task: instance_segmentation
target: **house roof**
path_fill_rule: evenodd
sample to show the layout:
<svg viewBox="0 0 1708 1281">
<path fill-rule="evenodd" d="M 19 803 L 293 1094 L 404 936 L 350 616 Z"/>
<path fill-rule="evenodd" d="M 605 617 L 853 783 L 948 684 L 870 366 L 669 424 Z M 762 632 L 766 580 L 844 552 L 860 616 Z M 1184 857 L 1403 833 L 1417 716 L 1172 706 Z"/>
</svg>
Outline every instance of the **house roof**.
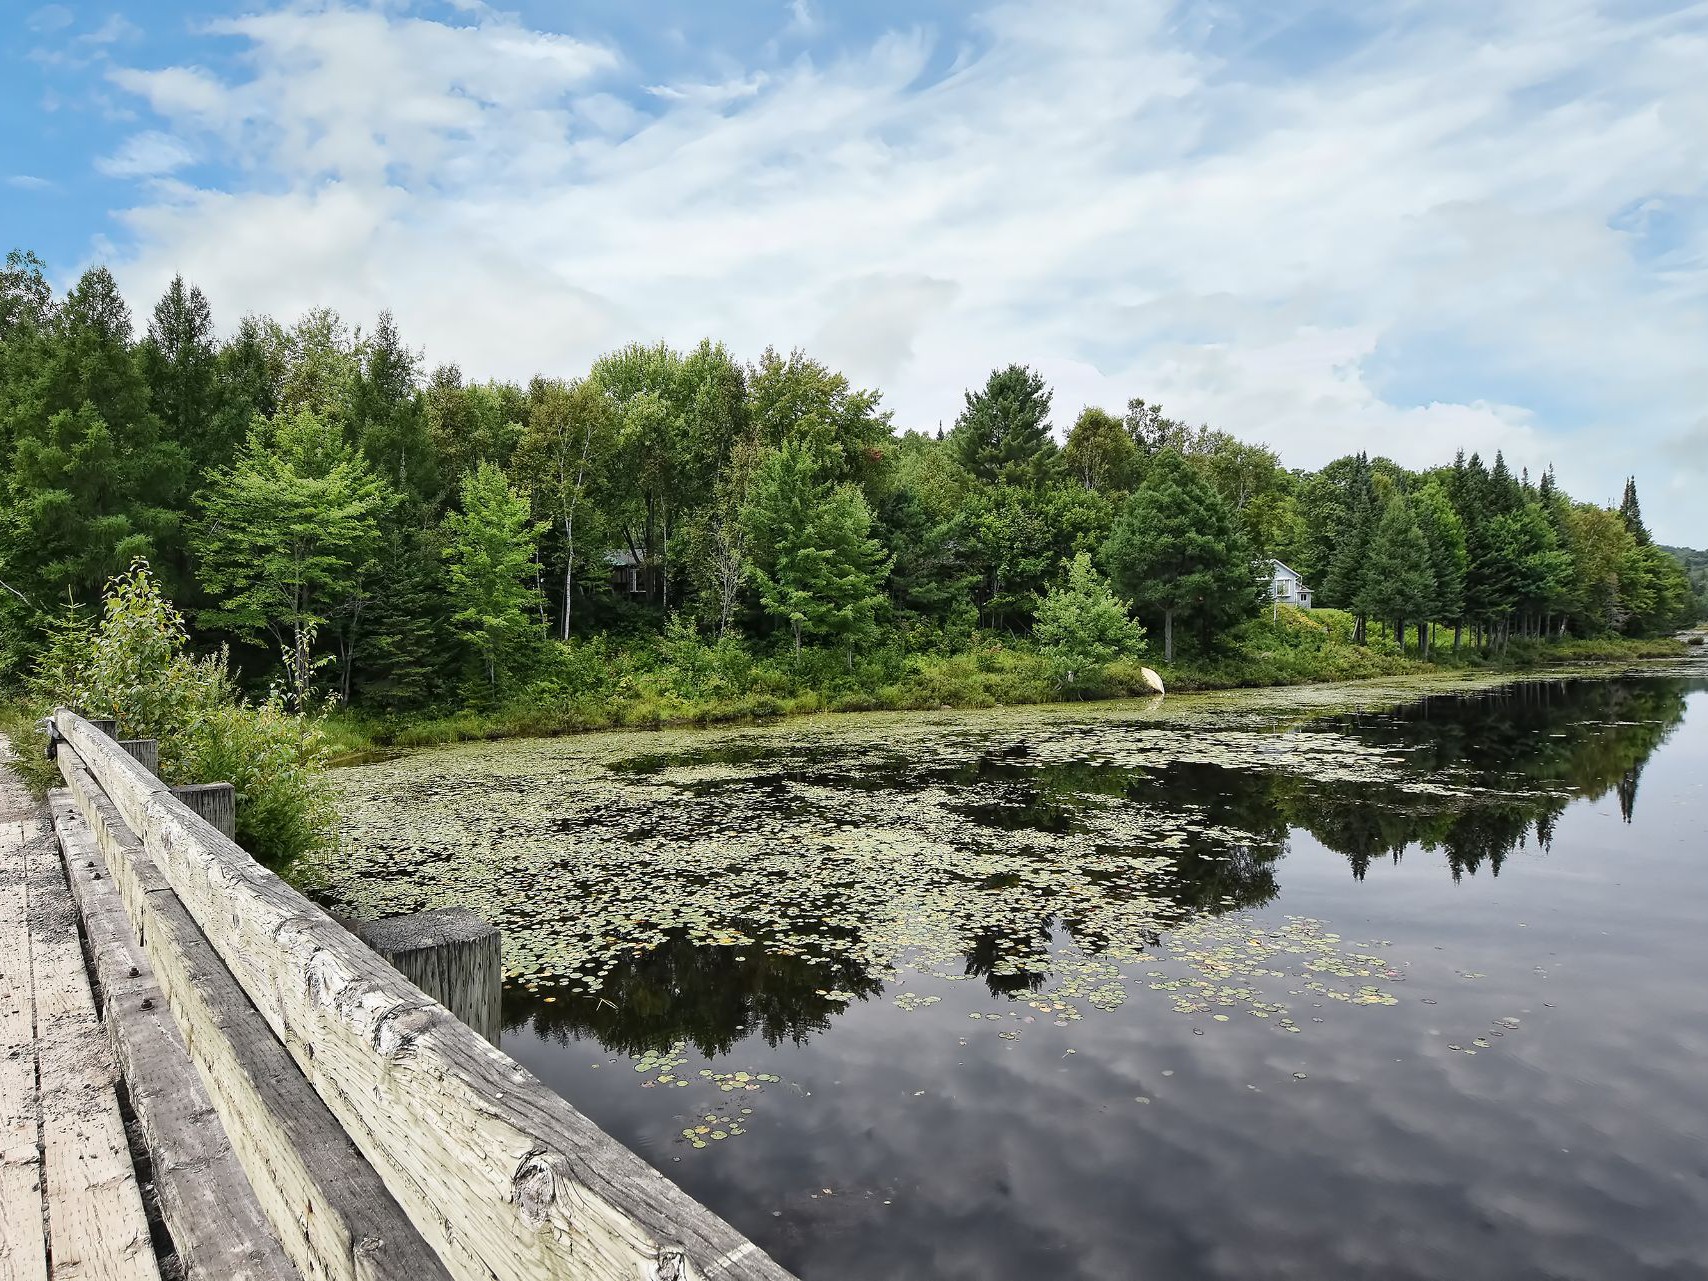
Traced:
<svg viewBox="0 0 1708 1281">
<path fill-rule="evenodd" d="M 1283 572 L 1298 582 L 1301 592 L 1309 593 L 1311 590 L 1299 573 L 1275 558 L 1269 558 L 1274 571 Z"/>
</svg>

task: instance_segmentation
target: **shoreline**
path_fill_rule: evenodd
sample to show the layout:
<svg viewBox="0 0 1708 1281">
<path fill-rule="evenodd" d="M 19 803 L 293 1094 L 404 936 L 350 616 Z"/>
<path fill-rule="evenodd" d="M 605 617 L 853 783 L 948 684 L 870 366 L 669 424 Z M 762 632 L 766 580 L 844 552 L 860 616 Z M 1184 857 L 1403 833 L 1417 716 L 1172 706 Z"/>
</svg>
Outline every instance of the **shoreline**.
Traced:
<svg viewBox="0 0 1708 1281">
<path fill-rule="evenodd" d="M 1144 702 L 1155 697 L 1137 677 L 1137 664 L 1106 692 L 1069 697 L 989 697 L 987 684 L 972 698 L 888 702 L 884 693 L 827 695 L 813 689 L 788 698 L 745 698 L 670 701 L 644 697 L 572 700 L 558 706 L 512 707 L 483 712 L 466 711 L 435 717 L 367 717 L 360 713 L 335 713 L 326 720 L 332 769 L 357 766 L 416 750 L 466 743 L 565 737 L 614 732 L 766 726 L 818 716 L 863 713 L 921 715 L 1002 708 L 1079 709 Z M 1520 656 L 1496 660 L 1468 655 L 1458 663 L 1429 662 L 1368 651 L 1352 651 L 1361 660 L 1351 672 L 1338 662 L 1318 677 L 1273 680 L 1237 678 L 1262 669 L 1242 655 L 1218 667 L 1179 663 L 1161 672 L 1172 696 L 1349 686 L 1400 679 L 1447 690 L 1469 683 L 1486 686 L 1541 673 L 1569 674 L 1571 668 L 1708 657 L 1702 649 L 1670 639 L 1554 642 Z M 1008 694 L 1032 692 L 1012 680 Z"/>
</svg>

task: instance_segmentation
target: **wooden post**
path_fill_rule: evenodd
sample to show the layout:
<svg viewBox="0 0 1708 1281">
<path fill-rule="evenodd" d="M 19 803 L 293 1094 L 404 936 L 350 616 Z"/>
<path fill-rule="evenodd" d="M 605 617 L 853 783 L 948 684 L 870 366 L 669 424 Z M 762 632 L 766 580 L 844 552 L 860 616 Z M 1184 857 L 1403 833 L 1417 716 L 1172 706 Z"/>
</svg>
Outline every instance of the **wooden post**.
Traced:
<svg viewBox="0 0 1708 1281">
<path fill-rule="evenodd" d="M 353 932 L 408 979 L 496 1047 L 501 1034 L 500 1010 L 503 972 L 500 931 L 467 909 L 454 907 L 354 925 Z"/>
<path fill-rule="evenodd" d="M 178 786 L 170 789 L 173 795 L 229 839 L 235 840 L 236 832 L 235 787 L 229 781 Z"/>
<path fill-rule="evenodd" d="M 141 765 L 152 774 L 159 775 L 159 753 L 158 740 L 151 738 L 139 739 L 117 740 L 119 746 Z"/>
<path fill-rule="evenodd" d="M 101 732 L 116 740 L 118 725 L 117 719 L 107 718 L 89 718 L 89 723 Z"/>
</svg>

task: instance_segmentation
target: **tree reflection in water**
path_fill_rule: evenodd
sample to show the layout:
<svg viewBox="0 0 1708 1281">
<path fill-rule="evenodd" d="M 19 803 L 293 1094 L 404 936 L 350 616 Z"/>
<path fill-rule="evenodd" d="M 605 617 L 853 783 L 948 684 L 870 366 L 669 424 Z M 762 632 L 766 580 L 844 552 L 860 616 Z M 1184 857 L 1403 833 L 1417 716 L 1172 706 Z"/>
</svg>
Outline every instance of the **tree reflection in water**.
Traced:
<svg viewBox="0 0 1708 1281">
<path fill-rule="evenodd" d="M 1285 733 L 1337 733 L 1392 752 L 1400 762 L 1394 783 L 1333 783 L 1302 777 L 1296 772 L 1184 762 L 1143 769 L 1033 759 L 1023 743 L 942 768 L 899 761 L 841 770 L 829 751 L 809 763 L 810 782 L 853 791 L 942 785 L 970 793 L 955 811 L 983 827 L 1009 832 L 1023 849 L 1027 832 L 1097 837 L 1099 804 L 1114 802 L 1188 810 L 1196 821 L 1178 846 L 1162 889 L 1182 920 L 1264 906 L 1278 895 L 1277 867 L 1296 829 L 1343 856 L 1360 881 L 1378 860 L 1397 861 L 1413 848 L 1441 854 L 1454 880 L 1486 868 L 1496 876 L 1509 856 L 1530 841 L 1547 850 L 1559 816 L 1571 801 L 1617 795 L 1622 815 L 1631 820 L 1643 764 L 1683 720 L 1687 694 L 1705 682 L 1651 679 L 1529 682 L 1465 696 L 1432 696 L 1390 712 L 1332 717 Z M 615 1053 L 638 1055 L 684 1043 L 708 1059 L 728 1053 L 737 1040 L 756 1034 L 772 1046 L 823 1031 L 848 1002 L 881 994 L 883 979 L 837 953 L 814 955 L 753 927 L 743 947 L 696 945 L 677 931 L 651 950 L 619 956 L 597 995 L 566 989 L 506 993 L 506 1027 L 528 1023 L 553 1040 L 589 1037 Z M 959 944 L 965 971 L 999 997 L 1036 991 L 1047 981 L 1052 950 L 1063 936 L 1093 957 L 1110 945 L 1085 918 L 1052 910 L 1040 911 L 1031 929 L 964 924 Z M 1132 894 L 1136 878 L 1090 874 L 1101 902 Z M 1032 892 L 1016 878 L 968 883 L 980 895 Z M 802 774 L 777 775 L 778 799 Z M 1405 785 L 1426 779 L 1444 785 L 1438 793 Z M 1120 857 L 1127 847 L 1096 845 L 1098 855 Z M 1153 857 L 1154 848 L 1132 847 L 1133 857 Z"/>
<path fill-rule="evenodd" d="M 820 961 L 756 942 L 741 948 L 696 945 L 676 931 L 664 944 L 616 962 L 601 993 L 589 995 L 567 987 L 534 995 L 515 987 L 505 993 L 503 1026 L 510 1031 L 531 1021 L 538 1033 L 562 1044 L 573 1038 L 592 1038 L 612 1052 L 636 1055 L 685 1043 L 708 1059 L 727 1054 L 737 1040 L 757 1033 L 772 1047 L 824 1030 L 849 997 L 870 997 L 882 992 L 882 983 L 855 964 Z"/>
</svg>

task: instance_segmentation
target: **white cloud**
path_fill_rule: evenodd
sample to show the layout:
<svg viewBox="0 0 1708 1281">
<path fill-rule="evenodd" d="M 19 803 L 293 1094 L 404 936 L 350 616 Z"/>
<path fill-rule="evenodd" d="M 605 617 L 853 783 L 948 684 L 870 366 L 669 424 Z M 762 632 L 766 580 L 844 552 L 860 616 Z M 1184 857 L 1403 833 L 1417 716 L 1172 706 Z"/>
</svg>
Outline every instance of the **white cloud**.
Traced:
<svg viewBox="0 0 1708 1281">
<path fill-rule="evenodd" d="M 17 190 L 38 191 L 56 190 L 56 184 L 50 180 L 35 175 L 25 174 L 15 174 L 8 176 L 5 180 L 6 185 Z"/>
<path fill-rule="evenodd" d="M 110 177 L 151 178 L 171 173 L 194 162 L 195 154 L 185 142 L 172 135 L 154 131 L 147 131 L 129 137 L 115 154 L 95 159 L 95 169 Z"/>
<path fill-rule="evenodd" d="M 25 20 L 25 24 L 30 30 L 40 33 L 47 33 L 61 30 L 72 24 L 75 19 L 74 14 L 66 6 L 59 4 L 49 4 L 32 11 Z"/>
<path fill-rule="evenodd" d="M 141 29 L 120 14 L 112 14 L 105 19 L 100 26 L 77 37 L 79 42 L 90 45 L 107 45 L 135 40 L 142 35 Z"/>
<path fill-rule="evenodd" d="M 155 112 L 176 122 L 183 129 L 221 124 L 232 94 L 224 84 L 204 69 L 192 66 L 147 71 L 119 67 L 112 71 L 109 78 L 119 87 L 143 98 Z"/>
<path fill-rule="evenodd" d="M 336 6 L 263 12 L 218 26 L 242 44 L 252 75 L 231 81 L 194 66 L 113 74 L 183 134 L 251 171 L 216 190 L 163 189 L 126 216 L 134 238 L 121 278 L 144 297 L 182 266 L 228 316 L 329 302 L 361 319 L 391 305 L 409 339 L 481 376 L 568 372 L 630 337 L 722 337 L 743 352 L 811 343 L 858 381 L 883 386 L 902 426 L 952 419 L 964 387 L 1007 360 L 1034 362 L 1056 382 L 1059 423 L 1089 400 L 1117 407 L 1133 394 L 1273 444 L 1296 466 L 1362 447 L 1414 464 L 1496 446 L 1534 469 L 1554 460 L 1567 487 L 1598 498 L 1609 473 L 1666 465 L 1662 441 L 1688 436 L 1708 395 L 1708 218 L 1683 219 L 1660 272 L 1643 261 L 1653 219 L 1617 217 L 1646 199 L 1701 210 L 1708 162 L 1708 27 L 1699 8 L 1644 15 L 1593 0 L 1399 0 L 1389 31 L 1304 78 L 1184 34 L 1164 0 L 996 4 L 950 46 L 920 31 L 891 32 L 852 56 L 722 68 L 706 81 L 657 85 L 613 50 L 524 28 L 481 7 L 464 27 Z M 1649 513 L 1670 541 L 1708 542 L 1696 506 L 1680 493 Z M 1384 399 L 1389 360 L 1401 359 L 1408 399 Z"/>
<path fill-rule="evenodd" d="M 792 33 L 801 36 L 811 35 L 820 27 L 820 21 L 809 0 L 789 0 L 786 7 L 789 15 L 789 28 Z"/>
</svg>

